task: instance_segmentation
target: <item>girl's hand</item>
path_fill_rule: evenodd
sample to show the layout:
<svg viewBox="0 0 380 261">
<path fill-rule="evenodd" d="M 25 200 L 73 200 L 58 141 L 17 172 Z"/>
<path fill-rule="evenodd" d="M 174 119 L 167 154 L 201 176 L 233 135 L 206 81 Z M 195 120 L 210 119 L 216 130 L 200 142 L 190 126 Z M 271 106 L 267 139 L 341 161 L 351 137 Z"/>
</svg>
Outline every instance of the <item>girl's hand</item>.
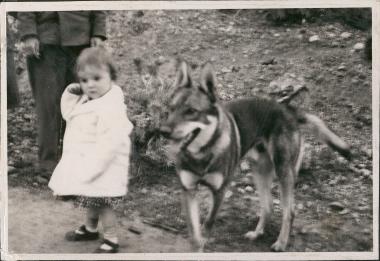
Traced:
<svg viewBox="0 0 380 261">
<path fill-rule="evenodd" d="M 104 42 L 102 38 L 98 37 L 93 37 L 90 39 L 90 43 L 91 47 L 99 47 L 104 45 L 104 43 L 102 42 Z"/>
<path fill-rule="evenodd" d="M 72 94 L 77 95 L 82 95 L 83 93 L 82 88 L 81 90 L 80 84 L 76 83 L 73 83 L 68 86 L 67 87 L 67 91 Z"/>
</svg>

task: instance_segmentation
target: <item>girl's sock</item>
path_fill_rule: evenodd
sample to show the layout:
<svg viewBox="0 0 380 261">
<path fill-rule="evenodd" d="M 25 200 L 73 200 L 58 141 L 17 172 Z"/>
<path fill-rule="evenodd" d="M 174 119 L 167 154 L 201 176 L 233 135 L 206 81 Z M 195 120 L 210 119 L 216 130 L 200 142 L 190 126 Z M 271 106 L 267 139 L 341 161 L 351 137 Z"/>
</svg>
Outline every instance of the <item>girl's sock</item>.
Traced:
<svg viewBox="0 0 380 261">
<path fill-rule="evenodd" d="M 86 230 L 92 233 L 94 233 L 98 231 L 98 229 L 96 228 L 92 228 L 87 225 L 86 226 Z"/>
</svg>

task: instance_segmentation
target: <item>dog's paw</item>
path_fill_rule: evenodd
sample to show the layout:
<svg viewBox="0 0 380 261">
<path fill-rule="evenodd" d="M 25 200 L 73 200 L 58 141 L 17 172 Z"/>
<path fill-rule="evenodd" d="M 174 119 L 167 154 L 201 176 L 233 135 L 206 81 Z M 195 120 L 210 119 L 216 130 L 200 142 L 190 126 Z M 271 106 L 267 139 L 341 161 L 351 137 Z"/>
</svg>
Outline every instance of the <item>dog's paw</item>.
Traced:
<svg viewBox="0 0 380 261">
<path fill-rule="evenodd" d="M 192 247 L 194 252 L 204 252 L 204 247 L 206 243 L 206 239 L 202 238 L 202 239 L 195 240 L 194 238 L 192 241 Z"/>
<path fill-rule="evenodd" d="M 251 231 L 247 232 L 244 236 L 246 238 L 250 240 L 255 240 L 264 234 L 264 232 L 262 231 Z"/>
<path fill-rule="evenodd" d="M 202 229 L 204 237 L 207 238 L 210 236 L 212 228 L 212 224 L 210 224 L 206 222 L 202 225 Z"/>
<path fill-rule="evenodd" d="M 279 241 L 277 241 L 271 246 L 271 250 L 275 252 L 284 252 L 286 248 L 286 244 Z"/>
</svg>

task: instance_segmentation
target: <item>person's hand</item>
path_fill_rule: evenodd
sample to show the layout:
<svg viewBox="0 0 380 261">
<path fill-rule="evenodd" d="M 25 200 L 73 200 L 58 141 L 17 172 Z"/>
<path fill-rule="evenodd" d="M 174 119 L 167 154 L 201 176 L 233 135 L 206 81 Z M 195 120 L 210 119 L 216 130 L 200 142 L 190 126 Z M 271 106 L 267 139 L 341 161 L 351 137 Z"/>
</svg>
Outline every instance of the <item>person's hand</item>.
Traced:
<svg viewBox="0 0 380 261">
<path fill-rule="evenodd" d="M 103 46 L 103 39 L 100 37 L 92 37 L 90 40 L 91 47 L 96 47 Z"/>
<path fill-rule="evenodd" d="M 21 42 L 21 51 L 27 56 L 34 56 L 37 58 L 41 57 L 40 56 L 39 44 L 39 40 L 35 37 L 31 37 Z"/>
<path fill-rule="evenodd" d="M 82 89 L 81 88 L 79 83 L 73 83 L 68 86 L 67 87 L 67 91 L 72 94 L 77 95 L 82 95 L 83 93 Z"/>
</svg>

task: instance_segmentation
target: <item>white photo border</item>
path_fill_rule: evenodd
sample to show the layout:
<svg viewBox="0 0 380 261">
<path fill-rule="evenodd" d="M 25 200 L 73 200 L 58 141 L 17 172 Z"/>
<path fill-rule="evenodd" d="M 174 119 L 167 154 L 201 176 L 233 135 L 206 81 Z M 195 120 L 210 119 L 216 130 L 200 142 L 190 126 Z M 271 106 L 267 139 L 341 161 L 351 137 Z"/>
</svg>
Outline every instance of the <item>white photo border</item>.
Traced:
<svg viewBox="0 0 380 261">
<path fill-rule="evenodd" d="M 256 1 L 92 1 L 60 2 L 14 2 L 0 3 L 1 21 L 1 77 L 1 167 L 0 172 L 1 214 L 1 257 L 5 260 L 92 260 L 96 259 L 109 260 L 230 260 L 350 260 L 379 260 L 379 254 L 379 123 L 380 56 L 380 0 L 284 0 L 258 0 Z M 364 8 L 368 7 L 372 9 L 372 37 L 373 41 L 372 48 L 372 128 L 373 168 L 373 252 L 295 252 L 273 253 L 269 252 L 249 253 L 132 253 L 104 254 L 100 256 L 96 254 L 8 254 L 8 221 L 7 210 L 8 206 L 7 195 L 8 190 L 7 183 L 7 119 L 6 79 L 6 13 L 12 11 L 50 11 L 85 10 L 150 10 L 169 9 L 173 10 L 200 9 L 255 9 L 308 8 L 352 8 Z"/>
</svg>

